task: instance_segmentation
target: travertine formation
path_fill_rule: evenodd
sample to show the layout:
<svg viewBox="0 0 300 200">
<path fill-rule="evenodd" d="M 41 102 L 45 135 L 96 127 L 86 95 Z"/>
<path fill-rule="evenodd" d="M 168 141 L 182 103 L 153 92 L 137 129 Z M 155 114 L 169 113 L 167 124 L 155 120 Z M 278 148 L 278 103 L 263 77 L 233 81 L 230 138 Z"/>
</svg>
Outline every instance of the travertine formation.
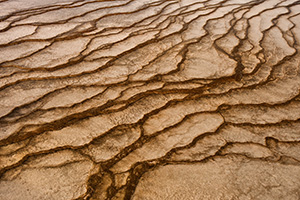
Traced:
<svg viewBox="0 0 300 200">
<path fill-rule="evenodd" d="M 58 200 L 89 199 L 180 200 L 255 199 L 272 200 L 277 199 L 300 200 L 300 2 L 296 0 L 0 0 L 0 196 L 0 200 Z"/>
</svg>

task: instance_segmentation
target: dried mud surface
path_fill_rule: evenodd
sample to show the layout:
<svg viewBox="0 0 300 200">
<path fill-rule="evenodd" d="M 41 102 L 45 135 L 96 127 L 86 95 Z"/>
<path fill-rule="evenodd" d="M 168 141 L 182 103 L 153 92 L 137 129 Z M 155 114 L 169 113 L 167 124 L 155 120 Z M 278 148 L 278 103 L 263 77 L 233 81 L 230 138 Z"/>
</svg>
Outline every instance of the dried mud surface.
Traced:
<svg viewBox="0 0 300 200">
<path fill-rule="evenodd" d="M 87 0 L 0 0 L 0 200 L 131 199 L 135 200 L 250 199 L 273 199 L 300 200 L 300 36 L 300 2 L 294 0 Z"/>
</svg>

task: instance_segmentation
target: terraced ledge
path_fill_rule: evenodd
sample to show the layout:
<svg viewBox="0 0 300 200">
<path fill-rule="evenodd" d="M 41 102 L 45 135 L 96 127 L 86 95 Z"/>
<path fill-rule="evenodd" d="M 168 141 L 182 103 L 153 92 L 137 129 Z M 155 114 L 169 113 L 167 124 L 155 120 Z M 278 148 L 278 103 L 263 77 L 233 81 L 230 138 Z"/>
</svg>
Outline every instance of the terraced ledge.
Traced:
<svg viewBox="0 0 300 200">
<path fill-rule="evenodd" d="M 0 200 L 81 200 L 130 199 L 134 200 L 251 199 L 277 199 L 300 200 L 300 2 L 295 0 L 67 0 L 56 1 L 44 0 L 0 0 Z"/>
</svg>

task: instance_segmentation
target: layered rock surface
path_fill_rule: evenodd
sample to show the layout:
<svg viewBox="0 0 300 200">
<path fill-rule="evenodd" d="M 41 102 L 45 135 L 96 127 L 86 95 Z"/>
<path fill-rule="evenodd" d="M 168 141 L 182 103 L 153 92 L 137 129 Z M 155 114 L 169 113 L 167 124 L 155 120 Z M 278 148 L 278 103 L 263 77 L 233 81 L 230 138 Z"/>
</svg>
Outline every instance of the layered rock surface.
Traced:
<svg viewBox="0 0 300 200">
<path fill-rule="evenodd" d="M 16 200 L 121 199 L 175 199 L 285 199 L 296 200 L 300 198 L 300 2 L 295 0 L 199 0 L 74 0 L 50 1 L 0 0 L 0 200 Z"/>
</svg>

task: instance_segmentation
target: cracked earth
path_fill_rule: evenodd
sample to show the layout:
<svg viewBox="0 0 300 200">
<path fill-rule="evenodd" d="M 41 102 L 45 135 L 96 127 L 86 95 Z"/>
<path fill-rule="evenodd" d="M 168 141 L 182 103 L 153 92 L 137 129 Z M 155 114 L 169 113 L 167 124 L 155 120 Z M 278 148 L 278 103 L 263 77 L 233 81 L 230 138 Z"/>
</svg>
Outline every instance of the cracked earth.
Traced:
<svg viewBox="0 0 300 200">
<path fill-rule="evenodd" d="M 74 200 L 95 199 L 172 200 L 226 199 L 300 200 L 300 2 L 295 0 L 62 0 L 0 0 L 0 200 Z"/>
</svg>

